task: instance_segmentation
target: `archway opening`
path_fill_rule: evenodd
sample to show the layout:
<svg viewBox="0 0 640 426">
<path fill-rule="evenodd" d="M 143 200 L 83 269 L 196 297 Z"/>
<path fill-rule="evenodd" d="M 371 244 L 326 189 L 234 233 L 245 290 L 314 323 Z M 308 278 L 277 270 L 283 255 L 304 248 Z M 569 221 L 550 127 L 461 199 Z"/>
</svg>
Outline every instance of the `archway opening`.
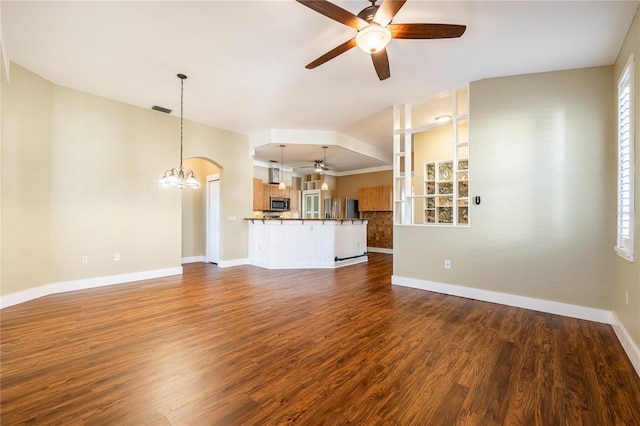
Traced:
<svg viewBox="0 0 640 426">
<path fill-rule="evenodd" d="M 220 179 L 222 168 L 212 160 L 205 158 L 190 158 L 183 161 L 183 168 L 193 170 L 202 186 L 198 190 L 183 189 L 182 194 L 182 263 L 209 262 L 217 263 L 221 251 L 220 240 L 220 212 L 219 193 Z"/>
</svg>

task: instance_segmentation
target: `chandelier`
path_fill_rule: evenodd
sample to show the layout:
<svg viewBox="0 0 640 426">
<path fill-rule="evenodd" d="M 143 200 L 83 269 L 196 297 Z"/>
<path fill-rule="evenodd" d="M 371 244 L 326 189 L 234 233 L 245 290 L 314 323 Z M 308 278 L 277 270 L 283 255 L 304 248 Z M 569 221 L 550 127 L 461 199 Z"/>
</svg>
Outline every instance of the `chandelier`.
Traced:
<svg viewBox="0 0 640 426">
<path fill-rule="evenodd" d="M 182 188 L 187 187 L 197 189 L 201 187 L 194 172 L 190 170 L 184 171 L 183 168 L 183 104 L 184 80 L 188 77 L 183 74 L 177 74 L 177 76 L 181 81 L 180 113 L 180 164 L 178 169 L 174 168 L 165 171 L 163 176 L 158 183 L 162 186 L 182 189 Z"/>
</svg>

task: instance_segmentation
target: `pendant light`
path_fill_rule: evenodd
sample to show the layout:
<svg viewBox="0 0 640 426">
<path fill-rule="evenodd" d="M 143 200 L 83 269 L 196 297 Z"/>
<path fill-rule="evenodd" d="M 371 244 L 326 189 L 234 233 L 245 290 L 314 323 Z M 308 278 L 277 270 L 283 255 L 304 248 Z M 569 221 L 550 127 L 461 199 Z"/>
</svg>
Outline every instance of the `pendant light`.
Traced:
<svg viewBox="0 0 640 426">
<path fill-rule="evenodd" d="M 325 179 L 325 174 L 323 171 L 323 182 L 321 186 L 321 190 L 327 190 L 329 189 Z M 326 149 L 328 148 L 327 146 L 323 146 L 324 153 L 323 156 L 323 163 L 326 167 Z"/>
<path fill-rule="evenodd" d="M 184 80 L 188 77 L 183 74 L 177 74 L 177 76 L 181 81 L 180 113 L 180 164 L 178 169 L 174 168 L 165 171 L 163 176 L 158 183 L 164 187 L 170 187 L 182 189 L 186 187 L 197 189 L 201 187 L 194 172 L 190 170 L 184 171 L 183 168 L 183 104 Z"/>
<path fill-rule="evenodd" d="M 284 156 L 284 149 L 285 145 L 280 144 L 281 150 L 281 167 L 280 180 L 278 188 L 282 190 L 286 189 L 286 185 L 284 181 L 284 164 L 283 160 Z"/>
</svg>

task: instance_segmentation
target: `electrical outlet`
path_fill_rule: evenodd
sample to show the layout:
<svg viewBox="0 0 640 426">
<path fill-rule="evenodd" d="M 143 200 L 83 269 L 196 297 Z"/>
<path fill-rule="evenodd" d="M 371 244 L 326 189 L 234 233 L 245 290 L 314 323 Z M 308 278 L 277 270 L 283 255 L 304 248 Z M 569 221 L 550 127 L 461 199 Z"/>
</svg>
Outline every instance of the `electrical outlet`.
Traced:
<svg viewBox="0 0 640 426">
<path fill-rule="evenodd" d="M 444 268 L 446 269 L 450 269 L 451 267 L 451 261 L 447 259 L 445 260 L 444 261 Z"/>
<path fill-rule="evenodd" d="M 88 264 L 88 256 L 82 256 L 81 259 L 81 263 L 84 264 Z"/>
<path fill-rule="evenodd" d="M 114 261 L 120 261 L 120 253 L 115 253 L 114 256 Z"/>
<path fill-rule="evenodd" d="M 628 306 L 629 303 L 629 294 L 628 290 L 626 291 L 625 292 L 625 301 Z"/>
</svg>

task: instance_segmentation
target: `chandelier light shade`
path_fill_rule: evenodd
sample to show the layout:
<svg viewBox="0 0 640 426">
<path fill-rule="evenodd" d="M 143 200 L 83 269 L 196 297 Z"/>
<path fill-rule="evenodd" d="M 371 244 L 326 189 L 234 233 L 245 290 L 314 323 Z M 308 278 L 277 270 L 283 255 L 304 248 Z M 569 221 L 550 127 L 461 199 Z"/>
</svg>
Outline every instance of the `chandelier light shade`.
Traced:
<svg viewBox="0 0 640 426">
<path fill-rule="evenodd" d="M 323 182 L 321 186 L 321 190 L 327 190 L 329 189 L 325 179 L 325 173 L 323 173 Z M 326 146 L 324 146 L 322 147 L 324 152 L 323 155 L 323 163 L 326 167 L 326 150 L 328 147 Z"/>
<path fill-rule="evenodd" d="M 356 36 L 356 44 L 364 51 L 368 53 L 375 53 L 386 47 L 386 46 L 391 40 L 391 31 L 385 27 L 379 26 L 381 25 L 372 24 L 359 31 Z"/>
<path fill-rule="evenodd" d="M 180 161 L 179 168 L 174 168 L 166 170 L 163 176 L 158 183 L 160 186 L 176 188 L 182 189 L 186 187 L 196 189 L 200 188 L 201 186 L 196 177 L 196 174 L 191 170 L 184 171 L 183 166 L 183 104 L 184 80 L 188 77 L 183 74 L 177 74 L 177 76 L 181 81 L 180 114 Z"/>
<path fill-rule="evenodd" d="M 282 190 L 286 189 L 286 185 L 284 181 L 284 149 L 285 145 L 280 145 L 281 149 L 281 167 L 280 180 L 278 188 Z"/>
</svg>

